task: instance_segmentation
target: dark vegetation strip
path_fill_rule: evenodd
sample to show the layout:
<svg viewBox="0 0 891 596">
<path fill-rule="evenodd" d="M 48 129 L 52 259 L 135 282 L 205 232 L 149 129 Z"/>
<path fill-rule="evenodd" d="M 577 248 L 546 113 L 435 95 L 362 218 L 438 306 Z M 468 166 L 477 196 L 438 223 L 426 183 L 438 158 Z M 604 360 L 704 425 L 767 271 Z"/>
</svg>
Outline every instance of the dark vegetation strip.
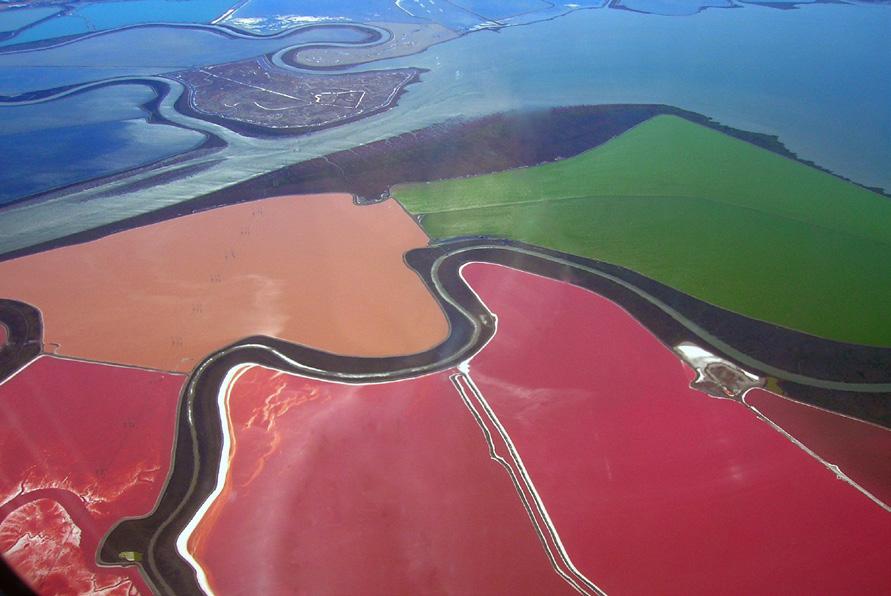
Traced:
<svg viewBox="0 0 891 596">
<path fill-rule="evenodd" d="M 42 319 L 39 311 L 32 306 L 16 300 L 0 299 L 0 322 L 6 329 L 7 334 L 6 343 L 0 346 L 0 383 L 35 358 L 42 352 Z"/>
<path fill-rule="evenodd" d="M 650 104 L 631 104 L 568 107 L 498 114 L 468 121 L 458 119 L 289 166 L 175 205 L 0 255 L 1 260 L 92 240 L 117 232 L 225 205 L 287 194 L 346 192 L 356 195 L 358 204 L 372 203 L 387 197 L 390 187 L 398 183 L 428 181 L 478 175 L 539 164 L 573 156 L 604 143 L 646 120 L 660 114 L 675 115 L 743 140 L 788 158 L 818 167 L 797 157 L 773 136 L 743 131 L 724 126 L 702 115 L 670 106 Z"/>
</svg>

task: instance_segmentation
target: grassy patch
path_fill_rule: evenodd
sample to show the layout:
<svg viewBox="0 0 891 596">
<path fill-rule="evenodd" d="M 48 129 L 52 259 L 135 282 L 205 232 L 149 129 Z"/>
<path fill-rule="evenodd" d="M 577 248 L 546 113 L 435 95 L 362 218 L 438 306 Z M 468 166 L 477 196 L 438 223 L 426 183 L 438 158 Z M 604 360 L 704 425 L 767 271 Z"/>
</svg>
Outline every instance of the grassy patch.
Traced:
<svg viewBox="0 0 891 596">
<path fill-rule="evenodd" d="M 625 266 L 699 298 L 742 314 L 831 339 L 874 345 L 891 345 L 891 200 L 823 172 L 674 116 L 657 116 L 598 148 L 561 161 L 470 178 L 396 186 L 391 193 L 411 212 L 422 216 L 422 225 L 435 239 L 474 234 L 506 237 Z"/>
</svg>

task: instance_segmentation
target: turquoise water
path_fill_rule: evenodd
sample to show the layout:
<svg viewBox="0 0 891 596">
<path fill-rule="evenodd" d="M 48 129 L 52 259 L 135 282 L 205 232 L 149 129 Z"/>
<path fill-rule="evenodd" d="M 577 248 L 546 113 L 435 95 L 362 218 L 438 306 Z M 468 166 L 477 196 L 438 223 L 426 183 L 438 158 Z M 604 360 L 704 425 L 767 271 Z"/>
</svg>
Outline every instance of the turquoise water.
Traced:
<svg viewBox="0 0 891 596">
<path fill-rule="evenodd" d="M 237 0 L 128 0 L 119 2 L 109 1 L 90 3 L 80 3 L 67 15 L 57 17 L 35 26 L 6 41 L 0 43 L 0 47 L 18 44 L 48 40 L 55 38 L 106 30 L 138 24 L 163 22 L 172 23 L 209 23 L 229 9 Z"/>
</svg>

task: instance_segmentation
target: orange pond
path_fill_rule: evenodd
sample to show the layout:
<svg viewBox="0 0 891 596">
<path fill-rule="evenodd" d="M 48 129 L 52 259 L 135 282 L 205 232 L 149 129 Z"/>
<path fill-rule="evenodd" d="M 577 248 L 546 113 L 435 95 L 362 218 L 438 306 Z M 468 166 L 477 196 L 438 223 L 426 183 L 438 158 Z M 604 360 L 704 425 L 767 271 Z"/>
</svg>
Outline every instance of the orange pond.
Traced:
<svg viewBox="0 0 891 596">
<path fill-rule="evenodd" d="M 189 371 L 208 354 L 244 337 L 261 334 L 345 355 L 378 356 L 413 353 L 434 346 L 448 335 L 448 322 L 421 280 L 403 261 L 404 252 L 427 244 L 427 237 L 393 200 L 370 206 L 355 206 L 349 194 L 327 194 L 280 197 L 223 207 L 118 233 L 96 240 L 0 263 L 0 296 L 27 302 L 43 312 L 45 351 L 74 357 L 176 371 Z"/>
</svg>

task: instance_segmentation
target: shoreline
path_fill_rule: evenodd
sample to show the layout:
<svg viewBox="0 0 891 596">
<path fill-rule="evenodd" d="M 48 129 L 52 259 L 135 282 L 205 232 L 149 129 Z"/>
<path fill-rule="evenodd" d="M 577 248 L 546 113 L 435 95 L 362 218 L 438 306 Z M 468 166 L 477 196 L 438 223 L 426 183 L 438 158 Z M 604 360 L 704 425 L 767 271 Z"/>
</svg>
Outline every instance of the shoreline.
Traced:
<svg viewBox="0 0 891 596">
<path fill-rule="evenodd" d="M 427 181 L 470 176 L 541 164 L 576 155 L 599 145 L 653 116 L 665 114 L 678 116 L 812 167 L 889 198 L 888 192 L 859 184 L 798 157 L 774 136 L 740 130 L 722 124 L 701 114 L 662 104 L 604 104 L 517 111 L 496 114 L 470 120 L 456 119 L 288 166 L 182 202 L 77 233 L 0 254 L 0 261 L 64 246 L 86 242 L 124 230 L 227 205 L 287 194 L 307 194 L 343 192 L 355 195 L 357 204 L 371 204 L 386 198 L 389 188 L 398 183 Z M 38 195 L 25 200 L 39 201 L 48 195 Z M 137 188 L 145 187 L 150 181 L 138 181 Z"/>
</svg>

